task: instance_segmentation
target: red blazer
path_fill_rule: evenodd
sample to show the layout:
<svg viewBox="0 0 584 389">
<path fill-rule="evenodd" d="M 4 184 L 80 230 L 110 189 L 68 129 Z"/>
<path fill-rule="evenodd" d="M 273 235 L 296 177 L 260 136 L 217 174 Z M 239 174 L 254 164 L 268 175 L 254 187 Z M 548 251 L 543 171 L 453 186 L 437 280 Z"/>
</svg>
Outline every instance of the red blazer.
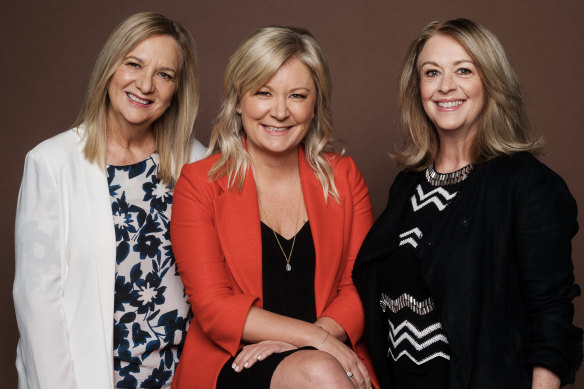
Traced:
<svg viewBox="0 0 584 389">
<path fill-rule="evenodd" d="M 204 160 L 184 166 L 174 192 L 171 228 L 172 245 L 178 268 L 194 314 L 173 383 L 173 388 L 215 388 L 217 377 L 224 363 L 242 347 L 241 336 L 248 312 L 252 305 L 262 308 L 262 256 L 260 222 L 256 188 L 252 172 L 248 170 L 242 191 L 227 189 L 227 176 L 210 183 L 208 171 L 219 156 L 215 155 Z M 353 160 L 348 157 L 339 158 L 331 154 L 336 184 L 340 197 L 340 205 L 331 197 L 326 205 L 322 186 L 305 159 L 304 150 L 299 147 L 299 166 L 305 204 L 310 222 L 316 254 L 315 295 L 317 317 L 326 316 L 333 318 L 344 328 L 356 352 L 365 362 L 372 375 L 373 371 L 360 339 L 364 328 L 364 314 L 360 299 L 351 279 L 353 264 L 363 239 L 373 223 L 373 218 L 368 189 Z"/>
</svg>

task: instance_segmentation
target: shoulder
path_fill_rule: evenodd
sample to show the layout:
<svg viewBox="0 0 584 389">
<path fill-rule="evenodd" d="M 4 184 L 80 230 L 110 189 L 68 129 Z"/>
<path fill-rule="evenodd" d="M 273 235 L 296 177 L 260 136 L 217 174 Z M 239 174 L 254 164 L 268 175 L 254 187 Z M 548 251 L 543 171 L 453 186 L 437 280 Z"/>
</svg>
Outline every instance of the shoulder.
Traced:
<svg viewBox="0 0 584 389">
<path fill-rule="evenodd" d="M 485 163 L 485 174 L 490 175 L 492 180 L 501 182 L 501 184 L 519 187 L 538 185 L 553 186 L 565 186 L 564 180 L 554 171 L 530 153 L 526 152 L 518 152 L 510 155 L 497 157 Z"/>
<path fill-rule="evenodd" d="M 44 163 L 56 166 L 69 163 L 73 160 L 83 159 L 83 148 L 85 144 L 83 137 L 83 128 L 74 128 L 61 133 L 50 138 L 42 142 L 27 153 L 27 160 L 42 160 Z"/>
<path fill-rule="evenodd" d="M 353 158 L 349 156 L 331 153 L 325 153 L 324 156 L 325 159 L 329 164 L 333 170 L 335 177 L 352 176 L 356 175 L 360 177 L 361 174 Z"/>
<path fill-rule="evenodd" d="M 200 187 L 215 185 L 209 178 L 209 172 L 214 163 L 219 159 L 219 154 L 215 154 L 191 163 L 185 164 L 182 168 L 180 176 L 177 182 L 177 188 L 179 188 L 187 182 L 191 187 Z"/>
<path fill-rule="evenodd" d="M 193 162 L 203 159 L 207 151 L 207 148 L 200 142 L 196 139 L 193 139 L 193 141 L 191 145 L 191 150 L 189 160 L 189 162 Z"/>
</svg>

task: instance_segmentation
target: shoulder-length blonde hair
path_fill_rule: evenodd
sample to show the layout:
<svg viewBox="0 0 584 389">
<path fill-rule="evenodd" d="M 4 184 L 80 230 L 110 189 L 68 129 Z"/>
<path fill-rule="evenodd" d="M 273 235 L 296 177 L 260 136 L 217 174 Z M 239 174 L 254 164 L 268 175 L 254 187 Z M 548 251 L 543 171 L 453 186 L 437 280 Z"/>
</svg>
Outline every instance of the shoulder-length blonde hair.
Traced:
<svg viewBox="0 0 584 389">
<path fill-rule="evenodd" d="M 339 196 L 334 181 L 334 174 L 324 151 L 335 151 L 331 144 L 332 128 L 331 96 L 332 86 L 329 69 L 321 47 L 309 32 L 300 28 L 272 26 L 259 29 L 247 38 L 230 57 L 224 78 L 223 88 L 224 100 L 210 138 L 209 150 L 218 151 L 222 154 L 209 172 L 210 179 L 215 180 L 227 174 L 229 188 L 236 187 L 241 190 L 250 161 L 242 140 L 245 135 L 242 125 L 241 118 L 236 109 L 241 99 L 246 93 L 258 90 L 268 81 L 286 61 L 293 57 L 298 58 L 309 69 L 316 87 L 317 96 L 315 106 L 315 114 L 309 129 L 303 141 L 307 161 L 322 184 L 325 200 L 329 195 L 338 200 Z"/>
<path fill-rule="evenodd" d="M 518 78 L 513 70 L 500 42 L 489 30 L 477 23 L 466 19 L 455 19 L 444 22 L 435 21 L 426 26 L 422 32 L 411 44 L 402 67 L 398 90 L 402 125 L 405 131 L 405 143 L 402 149 L 392 156 L 400 168 L 420 170 L 426 167 L 434 161 L 439 151 L 439 140 L 437 130 L 424 111 L 420 93 L 420 65 L 418 61 L 420 54 L 428 40 L 435 35 L 440 34 L 453 38 L 465 49 L 472 59 L 478 71 L 484 89 L 484 104 L 478 120 L 478 130 L 471 147 L 471 158 L 476 164 L 501 155 L 521 151 L 537 152 L 541 146 L 541 141 L 532 141 L 524 110 L 523 101 L 520 91 Z"/>
<path fill-rule="evenodd" d="M 180 173 L 181 166 L 188 162 L 193 135 L 193 127 L 198 112 L 199 90 L 195 56 L 195 46 L 191 34 L 180 24 L 156 13 L 144 12 L 132 15 L 120 23 L 109 36 L 96 61 L 79 115 L 74 124 L 74 128 L 84 125 L 86 142 L 83 153 L 88 161 L 105 166 L 106 125 L 107 114 L 110 104 L 107 89 L 113 75 L 127 54 L 137 45 L 149 37 L 160 35 L 166 35 L 174 38 L 180 49 L 182 61 L 177 78 L 177 88 L 170 106 L 160 118 L 153 123 L 157 151 L 159 155 L 160 164 L 158 174 L 159 179 L 167 184 L 174 184 Z"/>
</svg>

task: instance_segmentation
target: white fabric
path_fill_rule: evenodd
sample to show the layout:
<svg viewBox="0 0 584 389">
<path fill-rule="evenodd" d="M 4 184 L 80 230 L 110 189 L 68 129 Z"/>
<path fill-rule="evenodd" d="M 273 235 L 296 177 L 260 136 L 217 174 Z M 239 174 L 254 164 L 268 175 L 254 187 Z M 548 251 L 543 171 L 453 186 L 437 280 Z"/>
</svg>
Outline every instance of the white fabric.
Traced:
<svg viewBox="0 0 584 389">
<path fill-rule="evenodd" d="M 111 389 L 113 385 L 113 308 L 115 273 L 115 239 L 110 198 L 105 170 L 86 161 L 82 151 L 84 142 L 76 130 L 69 130 L 41 143 L 27 154 L 16 214 L 15 242 L 16 264 L 13 294 L 20 336 L 16 364 L 19 376 L 19 389 L 77 388 L 88 389 Z M 196 140 L 191 151 L 191 161 L 200 159 L 207 150 Z"/>
</svg>

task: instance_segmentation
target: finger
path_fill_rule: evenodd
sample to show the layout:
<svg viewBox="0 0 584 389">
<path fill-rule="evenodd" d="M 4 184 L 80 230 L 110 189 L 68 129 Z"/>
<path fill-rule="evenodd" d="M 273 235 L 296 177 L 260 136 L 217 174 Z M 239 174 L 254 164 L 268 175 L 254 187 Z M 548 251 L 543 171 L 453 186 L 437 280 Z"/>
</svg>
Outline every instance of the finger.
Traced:
<svg viewBox="0 0 584 389">
<path fill-rule="evenodd" d="M 360 359 L 357 364 L 357 367 L 363 380 L 363 388 L 367 389 L 371 388 L 371 378 L 368 371 L 366 367 L 362 362 Z"/>
<path fill-rule="evenodd" d="M 244 368 L 244 364 L 245 364 L 249 357 L 248 356 L 253 350 L 255 346 L 256 345 L 248 345 L 243 348 L 238 354 L 234 360 L 232 364 L 232 368 L 237 372 L 239 372 Z"/>
</svg>

